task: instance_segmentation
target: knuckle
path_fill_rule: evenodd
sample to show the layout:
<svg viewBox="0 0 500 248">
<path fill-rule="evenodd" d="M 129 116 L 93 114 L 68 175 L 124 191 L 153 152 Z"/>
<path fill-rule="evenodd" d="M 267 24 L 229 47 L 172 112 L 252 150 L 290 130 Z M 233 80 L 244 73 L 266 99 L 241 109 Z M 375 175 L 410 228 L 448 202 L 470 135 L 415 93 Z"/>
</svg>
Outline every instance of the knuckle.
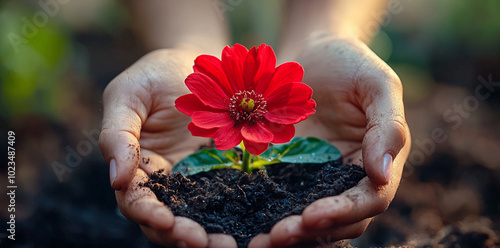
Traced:
<svg viewBox="0 0 500 248">
<path fill-rule="evenodd" d="M 364 57 L 361 61 L 359 61 L 357 72 L 355 78 L 359 81 L 373 83 L 377 85 L 384 85 L 389 84 L 389 86 L 394 87 L 398 89 L 401 87 L 401 82 L 399 78 L 392 68 L 379 58 L 375 56 L 377 55 L 371 56 L 369 55 Z"/>
<path fill-rule="evenodd" d="M 113 92 L 114 93 L 121 88 L 122 88 L 122 85 L 128 81 L 129 81 L 130 77 L 130 72 L 134 66 L 133 65 L 129 68 L 128 68 L 122 72 L 110 81 L 106 87 L 103 92 L 103 100 L 109 99 L 109 98 L 113 96 Z"/>
<path fill-rule="evenodd" d="M 382 213 L 386 211 L 389 206 L 391 201 L 386 199 L 380 199 L 376 205 L 375 204 L 374 211 L 374 215 L 377 215 Z"/>
<path fill-rule="evenodd" d="M 116 79 L 113 79 L 106 87 L 103 92 L 102 98 L 103 102 L 107 102 L 105 101 L 110 98 L 112 91 L 113 85 Z"/>
<path fill-rule="evenodd" d="M 107 137 L 110 132 L 110 131 L 109 127 L 103 126 L 99 135 L 99 144 L 101 148 L 102 150 L 106 144 Z"/>
<path fill-rule="evenodd" d="M 391 120 L 391 124 L 394 131 L 394 143 L 397 147 L 397 149 L 401 149 L 406 143 L 406 134 L 408 131 L 408 127 L 405 119 L 403 115 L 401 114 L 396 114 Z"/>
<path fill-rule="evenodd" d="M 106 135 L 107 129 L 103 128 L 100 133 L 99 136 L 99 146 L 102 154 L 105 155 L 106 155 Z"/>
<path fill-rule="evenodd" d="M 397 114 L 392 117 L 391 122 L 396 131 L 398 135 L 403 136 L 408 128 L 405 118 L 402 114 Z"/>
<path fill-rule="evenodd" d="M 387 79 L 387 80 L 390 84 L 392 86 L 396 89 L 400 91 L 402 91 L 402 83 L 399 77 L 394 70 L 392 70 L 387 64 L 387 68 L 384 69 L 385 75 Z"/>
<path fill-rule="evenodd" d="M 357 193 L 348 193 L 350 194 L 346 194 L 343 198 L 344 198 L 345 208 L 350 209 L 354 208 L 357 205 L 361 205 L 365 204 L 364 199 L 362 196 Z"/>
</svg>

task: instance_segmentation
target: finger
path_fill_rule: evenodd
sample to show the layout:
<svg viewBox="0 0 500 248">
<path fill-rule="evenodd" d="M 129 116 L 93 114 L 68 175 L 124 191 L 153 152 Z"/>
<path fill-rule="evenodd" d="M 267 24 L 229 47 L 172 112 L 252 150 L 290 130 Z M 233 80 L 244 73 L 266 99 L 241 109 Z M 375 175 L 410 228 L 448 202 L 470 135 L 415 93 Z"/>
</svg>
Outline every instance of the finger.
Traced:
<svg viewBox="0 0 500 248">
<path fill-rule="evenodd" d="M 402 98 L 402 86 L 400 80 L 394 72 L 378 58 L 371 58 L 376 62 L 366 64 L 372 68 L 361 68 L 360 71 L 365 71 L 360 76 L 358 82 L 359 90 L 362 97 L 362 107 L 366 115 L 367 120 L 366 133 L 362 143 L 363 161 L 366 172 L 369 178 L 377 185 L 385 185 L 390 181 L 394 164 L 394 159 L 407 142 L 406 135 L 409 131 L 405 120 L 404 109 Z"/>
<path fill-rule="evenodd" d="M 307 230 L 303 233 L 296 235 L 299 237 L 299 241 L 291 246 L 295 248 L 318 247 L 324 248 L 325 247 L 343 247 L 347 244 L 349 239 L 353 239 L 358 237 L 362 235 L 370 223 L 371 219 L 365 219 L 365 220 L 352 224 L 344 226 L 342 225 L 328 228 L 317 231 Z"/>
<path fill-rule="evenodd" d="M 143 225 L 147 225 L 153 228 L 165 230 L 171 228 L 174 224 L 174 216 L 168 208 L 164 204 L 157 200 L 156 196 L 154 194 L 149 188 L 140 186 L 139 184 L 146 181 L 147 177 L 145 172 L 139 169 L 128 187 L 123 189 L 125 190 L 115 191 L 118 206 L 123 215 L 130 220 Z"/>
<path fill-rule="evenodd" d="M 299 242 L 299 235 L 303 232 L 302 221 L 302 217 L 299 215 L 295 215 L 286 218 L 280 221 L 274 225 L 270 232 L 270 239 L 272 246 L 284 247 L 288 246 L 293 245 Z"/>
<path fill-rule="evenodd" d="M 110 83 L 104 92 L 103 97 L 103 125 L 99 140 L 101 150 L 106 160 L 110 165 L 110 182 L 112 187 L 117 190 L 127 186 L 139 165 L 140 153 L 139 137 L 142 124 L 147 117 L 148 109 L 141 97 L 147 96 L 143 87 L 132 86 L 134 82 L 123 79 L 126 76 L 119 76 Z"/>
<path fill-rule="evenodd" d="M 141 225 L 141 229 L 147 238 L 152 242 L 163 246 L 185 248 L 185 247 L 196 248 L 203 248 L 207 247 L 208 243 L 208 238 L 207 234 L 201 225 L 190 219 L 183 217 L 175 217 L 175 224 L 171 229 L 167 230 L 160 230 L 147 226 Z"/>
<path fill-rule="evenodd" d="M 270 232 L 270 238 L 272 247 L 313 247 L 319 244 L 324 245 L 341 240 L 359 237 L 366 229 L 371 219 L 366 219 L 356 223 L 348 225 L 334 225 L 331 227 L 315 230 L 309 229 L 304 227 L 301 216 L 290 216 L 277 223 Z"/>
<path fill-rule="evenodd" d="M 259 234 L 253 238 L 248 245 L 248 248 L 270 248 L 272 247 L 271 244 L 270 234 Z"/>
<path fill-rule="evenodd" d="M 236 241 L 232 236 L 224 234 L 208 234 L 208 248 L 237 248 L 238 246 Z"/>
<path fill-rule="evenodd" d="M 360 181 L 358 185 L 337 196 L 323 198 L 314 202 L 304 209 L 302 216 L 303 223 L 306 228 L 317 229 L 326 228 L 335 225 L 345 225 L 352 224 L 379 214 L 385 211 L 389 205 L 397 189 L 397 185 L 376 186 L 367 177 Z"/>
<path fill-rule="evenodd" d="M 163 170 L 164 175 L 165 174 L 169 174 L 171 172 L 172 166 L 165 158 L 156 153 L 146 149 L 141 149 L 141 159 L 139 167 L 140 168 L 148 175 L 150 175 L 154 172 L 161 170 Z"/>
</svg>

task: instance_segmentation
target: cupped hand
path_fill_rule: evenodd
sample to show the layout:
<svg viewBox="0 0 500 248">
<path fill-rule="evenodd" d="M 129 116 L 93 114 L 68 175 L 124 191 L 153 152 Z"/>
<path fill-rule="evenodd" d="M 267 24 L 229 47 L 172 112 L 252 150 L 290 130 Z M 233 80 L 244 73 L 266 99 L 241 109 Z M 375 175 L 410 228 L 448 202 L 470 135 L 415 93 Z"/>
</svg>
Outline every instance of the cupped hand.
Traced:
<svg viewBox="0 0 500 248">
<path fill-rule="evenodd" d="M 172 165 L 204 144 L 208 144 L 208 139 L 193 137 L 186 128 L 190 119 L 175 109 L 174 102 L 176 98 L 189 92 L 184 83 L 186 76 L 191 73 L 194 59 L 199 53 L 191 49 L 172 49 L 170 50 L 159 50 L 146 55 L 114 79 L 106 88 L 103 95 L 103 125 L 100 137 L 101 150 L 110 167 L 110 182 L 115 191 L 117 203 L 124 216 L 140 225 L 145 235 L 153 242 L 170 247 L 237 247 L 236 242 L 231 236 L 219 234 L 207 234 L 201 225 L 185 217 L 175 217 L 163 203 L 159 201 L 150 189 L 138 185 L 147 180 L 149 174 L 163 168 L 166 174 L 171 172 Z"/>
<path fill-rule="evenodd" d="M 385 211 L 392 200 L 398 187 L 404 165 L 410 149 L 410 136 L 404 113 L 401 82 L 395 73 L 363 43 L 352 39 L 343 39 L 327 35 L 321 35 L 309 40 L 296 50 L 295 60 L 304 66 L 305 74 L 303 81 L 311 86 L 314 91 L 313 99 L 317 100 L 317 113 L 298 125 L 296 136 L 313 136 L 326 139 L 339 148 L 342 153 L 345 163 L 362 165 L 365 169 L 368 177 L 361 180 L 359 184 L 340 195 L 321 199 L 308 206 L 301 215 L 290 216 L 277 223 L 268 234 L 260 234 L 251 241 L 250 248 L 276 247 L 326 247 L 325 244 L 360 236 L 365 230 L 373 217 Z"/>
</svg>

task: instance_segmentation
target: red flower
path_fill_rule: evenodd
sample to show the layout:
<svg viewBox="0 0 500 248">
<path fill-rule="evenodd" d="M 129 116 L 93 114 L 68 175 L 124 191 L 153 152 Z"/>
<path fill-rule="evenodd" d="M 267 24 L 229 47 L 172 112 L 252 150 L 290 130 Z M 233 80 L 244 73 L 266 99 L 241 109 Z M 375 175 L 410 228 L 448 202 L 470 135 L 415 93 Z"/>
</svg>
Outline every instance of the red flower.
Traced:
<svg viewBox="0 0 500 248">
<path fill-rule="evenodd" d="M 185 83 L 192 93 L 179 97 L 175 102 L 176 108 L 181 112 L 191 117 L 193 121 L 187 126 L 193 136 L 213 137 L 217 149 L 222 150 L 230 149 L 236 146 L 243 140 L 245 147 L 251 154 L 258 155 L 266 150 L 270 142 L 275 143 L 284 143 L 289 141 L 294 137 L 295 129 L 293 125 L 305 119 L 315 112 L 316 103 L 311 98 L 313 92 L 311 88 L 301 82 L 304 72 L 302 66 L 295 62 L 284 63 L 276 68 L 276 57 L 271 47 L 263 44 L 248 51 L 244 46 L 237 44 L 232 47 L 224 47 L 221 59 L 208 55 L 201 55 L 196 58 L 193 73 L 186 78 Z"/>
</svg>

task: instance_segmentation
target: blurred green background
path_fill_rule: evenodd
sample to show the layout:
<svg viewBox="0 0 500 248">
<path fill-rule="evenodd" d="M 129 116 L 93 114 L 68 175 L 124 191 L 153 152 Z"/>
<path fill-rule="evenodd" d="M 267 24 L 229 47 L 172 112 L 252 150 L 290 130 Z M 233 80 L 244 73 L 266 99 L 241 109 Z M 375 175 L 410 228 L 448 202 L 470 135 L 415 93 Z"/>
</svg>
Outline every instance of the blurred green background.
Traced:
<svg viewBox="0 0 500 248">
<path fill-rule="evenodd" d="M 123 2 L 115 0 L 68 1 L 51 14 L 34 1 L 7 0 L 0 3 L 0 132 L 5 142 L 8 129 L 16 132 L 16 152 L 18 196 L 17 216 L 19 241 L 10 245 L 23 248 L 36 243 L 38 247 L 153 247 L 145 239 L 136 225 L 127 221 L 117 211 L 113 193 L 108 184 L 108 169 L 94 142 L 102 114 L 101 96 L 106 84 L 145 53 L 131 29 L 131 20 Z M 369 46 L 398 73 L 403 83 L 407 118 L 412 134 L 413 146 L 400 189 L 391 207 L 384 215 L 400 221 L 396 224 L 382 217 L 375 221 L 364 236 L 352 243 L 360 245 L 386 245 L 406 242 L 419 233 L 436 234 L 445 226 L 457 223 L 478 223 L 482 226 L 500 230 L 500 128 L 500 87 L 460 118 L 460 126 L 444 117 L 457 104 L 470 104 L 469 99 L 483 79 L 500 83 L 500 0 L 477 1 L 459 0 L 399 0 L 402 8 L 400 14 L 385 13 L 381 28 Z M 277 46 L 281 19 L 281 1 L 252 0 L 243 2 L 228 13 L 234 41 L 249 46 L 265 43 Z M 64 163 L 67 155 L 89 143 L 88 153 L 70 167 L 61 169 L 55 162 Z M 448 140 L 430 147 L 428 141 L 436 127 L 446 131 Z M 0 196 L 0 213 L 3 221 L 7 216 L 7 199 Z M 0 170 L 3 183 L 7 172 L 4 165 Z M 393 238 L 377 239 L 382 231 Z M 393 230 L 395 225 L 405 225 L 407 229 Z M 8 241 L 0 231 L 0 244 Z M 1 195 L 5 194 L 2 182 Z M 5 143 L 0 148 L 7 151 Z"/>
</svg>

